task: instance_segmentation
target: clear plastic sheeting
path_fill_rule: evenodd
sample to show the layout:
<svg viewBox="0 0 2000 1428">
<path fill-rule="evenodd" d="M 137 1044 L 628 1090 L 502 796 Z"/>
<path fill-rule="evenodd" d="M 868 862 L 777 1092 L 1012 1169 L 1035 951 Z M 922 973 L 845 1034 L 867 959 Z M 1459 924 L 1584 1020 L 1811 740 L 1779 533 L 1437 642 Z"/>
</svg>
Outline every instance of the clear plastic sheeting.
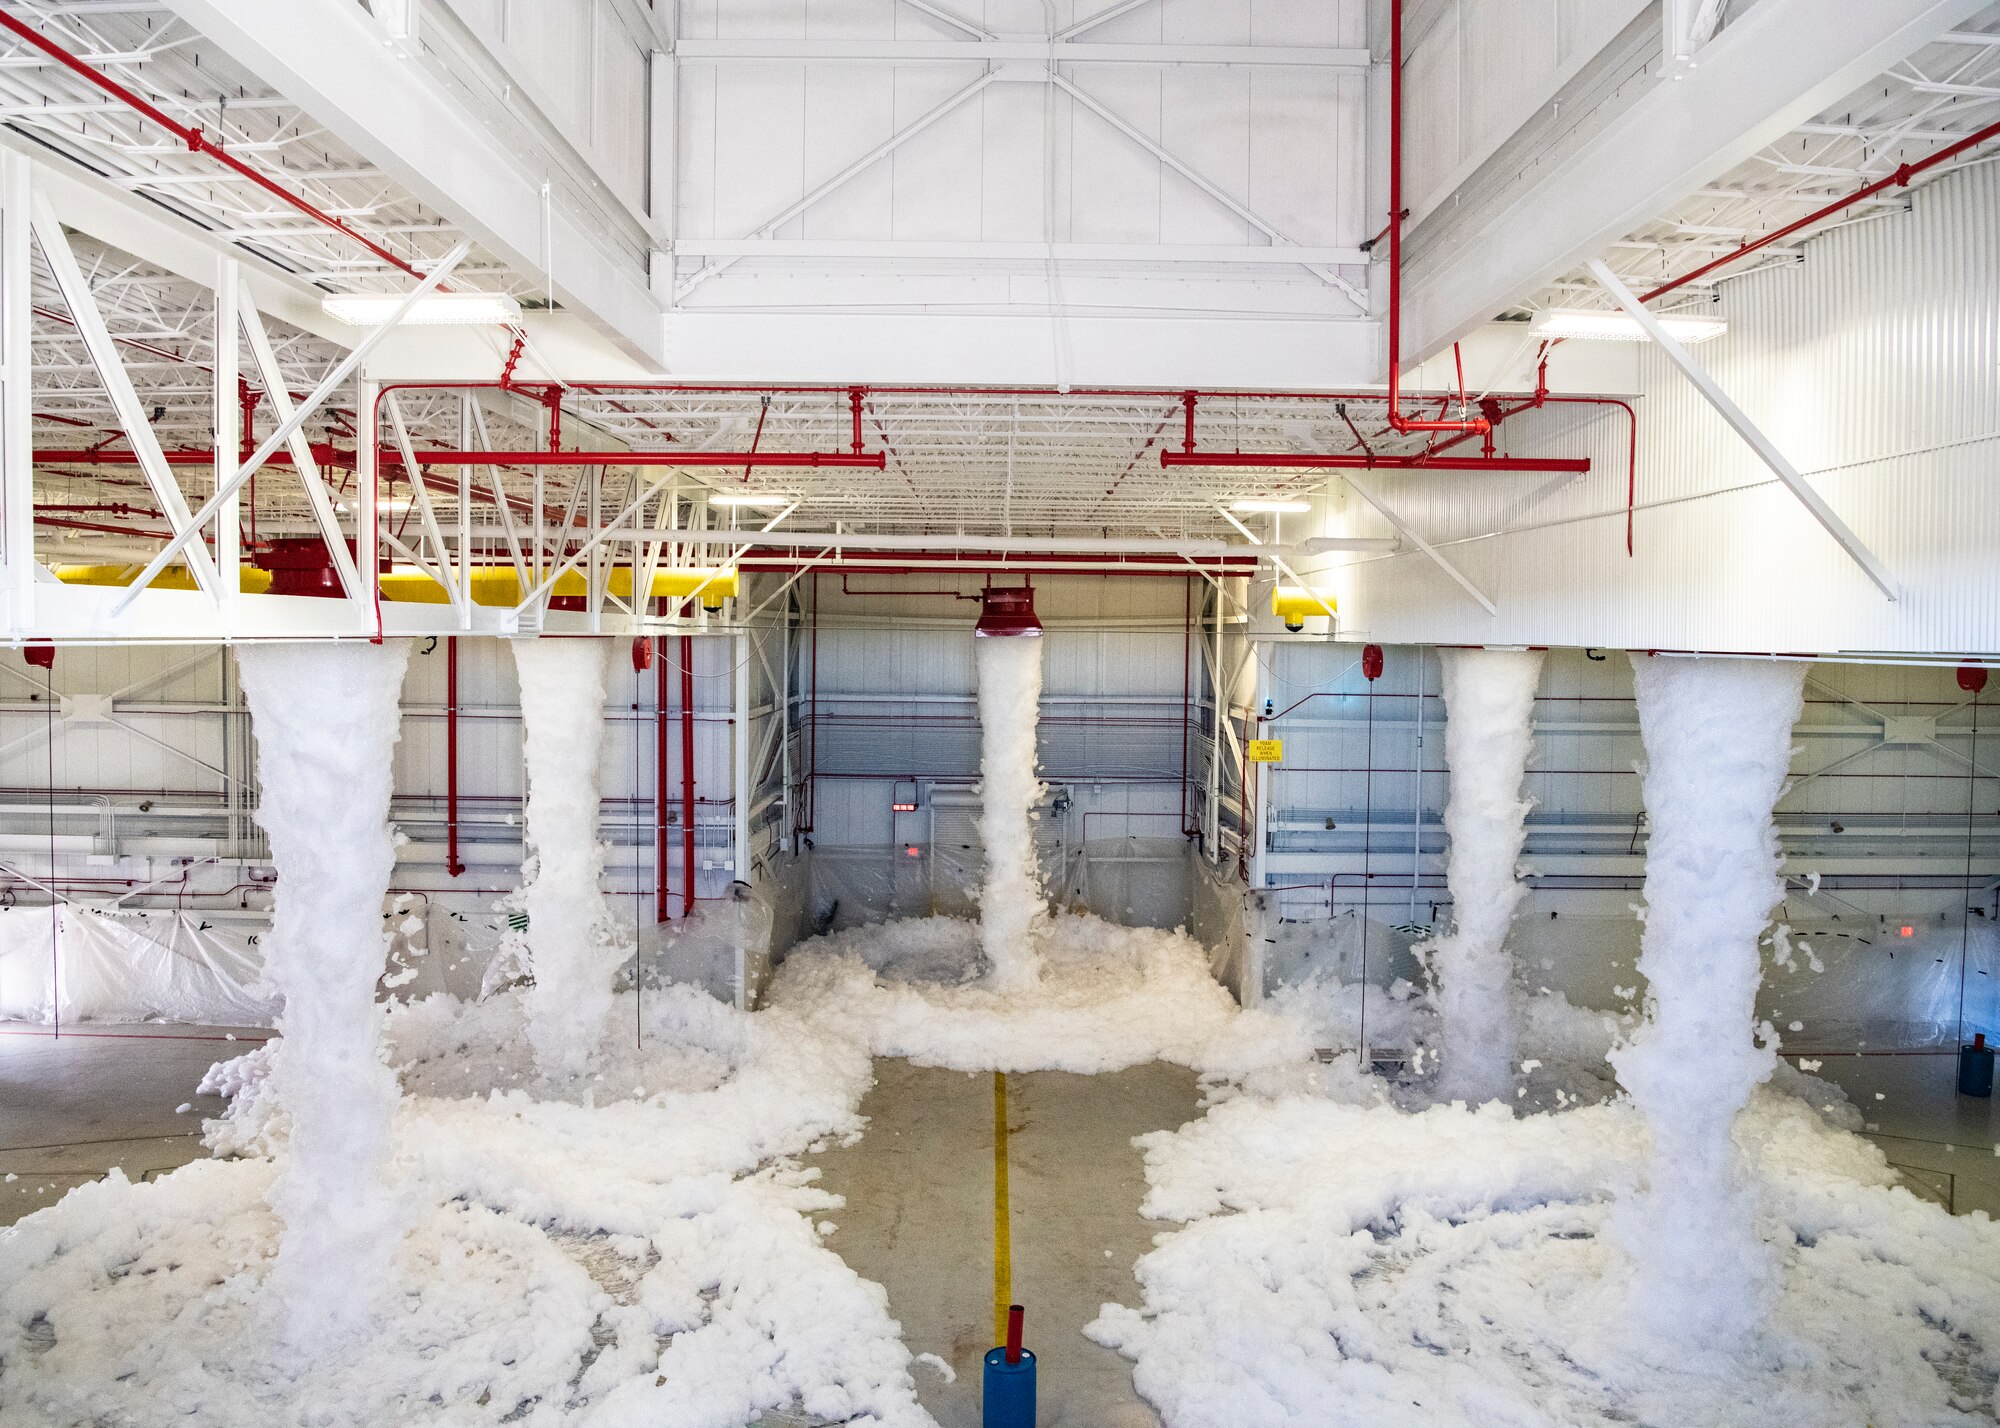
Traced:
<svg viewBox="0 0 2000 1428">
<path fill-rule="evenodd" d="M 1758 1010 L 1776 1026 L 1786 1050 L 1929 1049 L 1954 1045 L 1961 1033 L 1968 1041 L 1974 1033 L 2000 1034 L 2000 928 L 1981 918 L 1964 927 L 1954 919 L 1876 925 L 1872 922 L 1800 924 L 1770 937 Z"/>
<path fill-rule="evenodd" d="M 639 938 L 643 988 L 675 984 L 698 987 L 741 1010 L 754 1009 L 771 972 L 774 907 L 768 899 L 736 883 L 725 900 L 699 906 L 693 916 L 643 929 Z"/>
<path fill-rule="evenodd" d="M 1255 1004 L 1262 991 L 1261 984 L 1253 985 L 1246 979 L 1249 965 L 1246 897 L 1244 888 L 1227 867 L 1213 867 L 1201 859 L 1190 845 L 1185 858 L 1190 900 L 1189 931 L 1209 952 L 1211 974 L 1246 1007 Z"/>
<path fill-rule="evenodd" d="M 1128 836 L 1091 840 L 1070 851 L 1062 881 L 1049 886 L 1060 888 L 1059 901 L 1070 911 L 1087 911 L 1121 925 L 1172 929 L 1187 926 L 1193 910 L 1185 839 Z"/>
<path fill-rule="evenodd" d="M 0 1018 L 33 1021 L 171 1022 L 231 1026 L 269 1026 L 280 1008 L 280 996 L 263 981 L 263 939 L 269 935 L 267 919 L 234 920 L 176 911 L 108 912 L 70 904 L 0 910 Z"/>
</svg>

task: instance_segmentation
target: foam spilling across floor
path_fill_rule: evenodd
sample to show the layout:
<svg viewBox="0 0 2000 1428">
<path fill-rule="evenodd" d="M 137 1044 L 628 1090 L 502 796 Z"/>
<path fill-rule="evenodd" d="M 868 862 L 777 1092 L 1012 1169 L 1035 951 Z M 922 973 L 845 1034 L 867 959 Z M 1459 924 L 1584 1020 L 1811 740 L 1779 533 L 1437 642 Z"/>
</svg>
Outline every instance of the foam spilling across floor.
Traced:
<svg viewBox="0 0 2000 1428">
<path fill-rule="evenodd" d="M 913 1363 L 886 1297 L 819 1242 L 838 1205 L 796 1161 L 814 1145 L 859 1134 L 871 1057 L 897 1055 L 965 1070 L 1105 1070 L 1166 1058 L 1203 1071 L 1211 1108 L 1188 1127 L 1146 1138 L 1148 1214 L 1169 1223 L 1126 1306 L 1107 1305 L 1091 1334 L 1133 1359 L 1136 1384 L 1171 1428 L 1322 1423 L 1728 1423 L 1751 1400 L 1793 1420 L 1948 1425 L 1990 1414 L 2000 1307 L 2000 1231 L 1980 1217 L 1953 1218 L 1902 1190 L 1836 1090 L 1781 1068 L 1736 1129 L 1780 1266 L 1767 1326 L 1726 1362 L 1689 1373 L 1645 1361 L 1607 1331 L 1629 1279 L 1607 1226 L 1615 1199 L 1640 1177 L 1647 1135 L 1604 1071 L 1618 1023 L 1546 996 L 1516 1000 L 1521 1055 L 1511 1104 L 1435 1105 L 1429 1071 L 1392 1082 L 1358 1073 L 1351 1048 L 1360 989 L 1322 977 L 1245 1013 L 1209 978 L 1206 950 L 1184 935 L 1057 915 L 1040 931 L 1041 985 L 1026 993 L 989 984 L 975 926 L 936 918 L 844 932 L 794 948 L 764 1010 L 744 1014 L 688 987 L 618 993 L 589 1078 L 541 1078 L 516 989 L 473 1002 L 438 996 L 384 1013 L 385 1037 L 405 1088 L 393 1132 L 392 1181 L 412 1211 L 381 1318 L 364 1342 L 291 1372 L 256 1351 L 277 1224 L 263 1198 L 287 1152 L 285 1115 L 264 1080 L 270 1049 L 222 1065 L 210 1080 L 234 1100 L 209 1137 L 232 1161 L 199 1164 L 147 1185 L 107 1180 L 0 1236 L 0 1407 L 75 1422 L 198 1404 L 205 1424 L 261 1424 L 308 1403 L 340 1404 L 330 1422 L 739 1425 L 762 1413 L 923 1428 Z M 1432 1044 L 1437 1019 L 1419 993 L 1370 994 L 1370 1024 Z"/>
</svg>

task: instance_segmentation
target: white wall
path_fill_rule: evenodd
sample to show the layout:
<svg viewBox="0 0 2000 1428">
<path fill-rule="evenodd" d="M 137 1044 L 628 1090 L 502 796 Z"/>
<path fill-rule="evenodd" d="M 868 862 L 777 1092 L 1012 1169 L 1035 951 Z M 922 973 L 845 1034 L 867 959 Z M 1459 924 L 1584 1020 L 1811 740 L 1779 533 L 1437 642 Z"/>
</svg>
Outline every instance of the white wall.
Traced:
<svg viewBox="0 0 2000 1428">
<path fill-rule="evenodd" d="M 1405 6 L 1405 193 L 1413 224 L 1420 223 L 1530 119 L 1647 5 L 1647 0 L 1411 0 Z"/>
<path fill-rule="evenodd" d="M 1729 335 L 1693 349 L 1696 356 L 1886 564 L 1902 589 L 1888 602 L 1656 350 L 1641 354 L 1635 556 L 1625 555 L 1626 431 L 1621 413 L 1554 407 L 1507 423 L 1502 445 L 1513 454 L 1590 455 L 1594 467 L 1585 477 L 1377 474 L 1374 484 L 1394 508 L 1499 605 L 1489 617 L 1419 552 L 1359 561 L 1325 577 L 1342 588 L 1351 622 L 1380 640 L 1754 651 L 2000 652 L 2000 488 L 1991 477 L 2000 448 L 2000 302 L 2000 168 L 1989 162 L 1915 191 L 1911 211 L 1842 228 L 1807 243 L 1804 263 L 1776 265 L 1723 284 L 1721 309 L 1731 322 Z M 1349 503 L 1323 520 L 1362 533 L 1388 533 L 1384 523 Z"/>
<path fill-rule="evenodd" d="M 638 10 L 648 0 L 446 0 L 531 103 L 590 161 L 602 181 L 633 210 L 645 212 L 651 132 L 648 109 L 649 54 L 657 40 Z"/>
</svg>

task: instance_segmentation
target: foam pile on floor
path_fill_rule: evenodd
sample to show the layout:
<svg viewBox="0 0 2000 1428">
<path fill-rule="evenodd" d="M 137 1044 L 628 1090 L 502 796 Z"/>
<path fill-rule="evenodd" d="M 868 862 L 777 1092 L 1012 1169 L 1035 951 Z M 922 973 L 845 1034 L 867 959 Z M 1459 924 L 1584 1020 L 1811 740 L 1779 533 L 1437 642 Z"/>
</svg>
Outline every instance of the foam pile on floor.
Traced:
<svg viewBox="0 0 2000 1428">
<path fill-rule="evenodd" d="M 1838 1092 L 1784 1068 L 1751 1038 L 1759 936 L 1778 894 L 1771 810 L 1784 780 L 1801 682 L 1797 666 L 1636 660 L 1650 818 L 1644 970 L 1650 979 L 1649 1021 L 1610 1055 L 1633 1098 L 1547 1116 L 1516 1117 L 1511 1103 L 1435 1105 L 1414 1114 L 1299 1095 L 1238 1094 L 1180 1131 L 1147 1136 L 1148 1215 L 1185 1222 L 1137 1265 L 1141 1306 L 1107 1305 L 1087 1333 L 1135 1360 L 1135 1382 L 1172 1428 L 1365 1422 L 1371 1425 L 1658 1424 L 1711 1428 L 1761 1421 L 1922 1426 L 1992 1422 L 2000 1370 L 2000 1228 L 1981 1214 L 1957 1218 L 1905 1191 Z M 1586 1049 L 1588 1020 L 1536 998 L 1522 1024 L 1523 1051 L 1542 1035 Z"/>
<path fill-rule="evenodd" d="M 1739 1121 L 1736 1134 L 1764 1203 L 1758 1230 L 1778 1253 L 1777 1289 L 1765 1310 L 1764 1331 L 1728 1369 L 1690 1359 L 1661 1364 L 1635 1347 L 1625 1330 L 1626 1272 L 1608 1229 L 1617 1192 L 1640 1178 L 1648 1142 L 1641 1117 L 1627 1102 L 1523 1118 L 1494 1103 L 1472 1112 L 1444 1105 L 1415 1114 L 1340 1105 L 1317 1097 L 1234 1098 L 1183 1130 L 1146 1137 L 1149 1215 L 1186 1222 L 1136 1267 L 1143 1299 L 1137 1309 L 1108 1304 L 1088 1333 L 1134 1360 L 1136 1384 L 1171 1428 L 1367 1423 L 1373 1428 L 1659 1423 L 1684 1428 L 1739 1428 L 1747 1422 L 1924 1426 L 1990 1423 L 2000 1308 L 2000 1229 L 1982 1216 L 1954 1217 L 1902 1190 L 1872 1145 L 1824 1123 L 1806 1101 L 1764 1089 Z"/>
<path fill-rule="evenodd" d="M 210 1087 L 233 1093 L 230 1115 L 208 1127 L 219 1153 L 276 1158 L 199 1164 L 147 1185 L 108 1184 L 72 1196 L 0 1240 L 0 1409 L 31 1403 L 58 1422 L 140 1418 L 168 1392 L 201 1404 L 203 1424 L 256 1425 L 305 1403 L 339 1404 L 329 1424 L 511 1422 L 597 1427 L 735 1428 L 762 1413 L 801 1411 L 815 1421 L 928 1426 L 885 1295 L 821 1246 L 815 1221 L 838 1206 L 793 1160 L 817 1142 L 859 1133 L 855 1109 L 871 1078 L 866 1051 L 781 1010 L 744 1014 L 689 987 L 619 993 L 589 1080 L 543 1080 L 522 1034 L 529 1014 L 520 990 L 475 1005 L 440 996 L 389 1011 L 384 1024 L 407 1091 L 395 1118 L 394 1157 L 400 1195 L 420 1209 L 390 1271 L 389 1310 L 351 1351 L 320 1354 L 303 1374 L 230 1347 L 253 1336 L 275 1225 L 260 1196 L 287 1154 L 289 1115 L 271 1085 L 272 1045 L 216 1069 Z"/>
<path fill-rule="evenodd" d="M 1048 917 L 1035 935 L 1041 980 L 1030 987 L 999 986 L 986 976 L 978 925 L 949 918 L 904 921 L 835 933 L 795 949 L 780 966 L 769 991 L 771 1005 L 794 1012 L 828 1034 L 854 1037 L 873 1054 L 961 1070 L 1106 1072 L 1161 1059 L 1205 1071 L 1245 1072 L 1260 1067 L 1305 1062 L 1314 1051 L 1310 1032 L 1301 1020 L 1265 1014 L 1245 1015 L 1210 973 L 1207 952 L 1186 933 L 1122 927 L 1085 914 Z"/>
</svg>

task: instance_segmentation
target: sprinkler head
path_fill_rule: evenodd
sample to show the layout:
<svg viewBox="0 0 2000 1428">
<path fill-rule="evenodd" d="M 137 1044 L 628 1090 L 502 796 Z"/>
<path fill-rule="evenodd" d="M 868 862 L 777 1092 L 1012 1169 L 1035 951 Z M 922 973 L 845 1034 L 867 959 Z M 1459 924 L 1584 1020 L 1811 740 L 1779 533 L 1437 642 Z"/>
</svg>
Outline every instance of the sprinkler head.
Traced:
<svg viewBox="0 0 2000 1428">
<path fill-rule="evenodd" d="M 1044 630 L 1035 613 L 1032 587 L 990 587 L 983 594 L 982 612 L 973 632 L 978 637 L 1040 637 Z"/>
</svg>

